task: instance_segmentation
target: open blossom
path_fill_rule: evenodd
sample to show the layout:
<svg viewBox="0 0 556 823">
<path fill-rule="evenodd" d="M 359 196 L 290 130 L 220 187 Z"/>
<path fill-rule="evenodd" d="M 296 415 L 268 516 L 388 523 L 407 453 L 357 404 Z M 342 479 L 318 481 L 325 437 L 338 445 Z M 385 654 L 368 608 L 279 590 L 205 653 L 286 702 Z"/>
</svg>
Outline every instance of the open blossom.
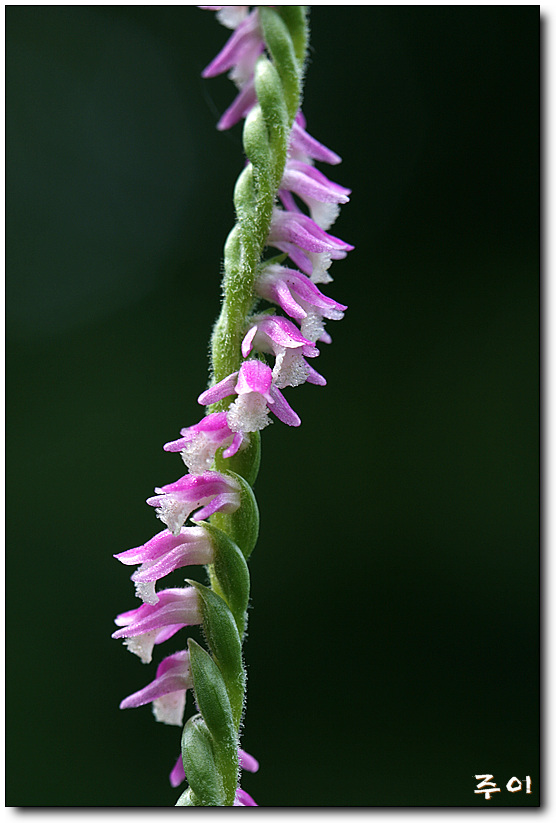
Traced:
<svg viewBox="0 0 556 823">
<path fill-rule="evenodd" d="M 330 165 L 336 165 L 341 163 L 341 157 L 308 134 L 306 130 L 306 120 L 302 112 L 298 111 L 292 126 L 289 141 L 289 156 L 296 159 L 309 163 L 314 160 L 324 162 Z"/>
<path fill-rule="evenodd" d="M 125 698 L 120 705 L 120 709 L 135 708 L 151 702 L 154 715 L 157 721 L 170 725 L 182 726 L 186 699 L 186 690 L 193 688 L 188 651 L 180 651 L 163 659 L 157 668 L 155 679 L 142 689 Z"/>
<path fill-rule="evenodd" d="M 156 604 L 144 604 L 137 608 L 118 615 L 114 621 L 120 628 L 111 635 L 115 639 L 124 639 L 124 643 L 131 652 L 139 656 L 144 663 L 150 663 L 154 646 L 164 642 L 185 626 L 197 625 L 202 622 L 202 617 L 198 593 L 194 587 L 185 588 L 169 588 L 158 593 L 159 599 Z"/>
<path fill-rule="evenodd" d="M 279 191 L 280 197 L 284 206 L 288 211 L 301 212 L 292 195 L 294 194 L 301 198 L 309 208 L 311 218 L 322 230 L 328 230 L 335 221 L 339 213 L 339 206 L 349 201 L 350 190 L 330 181 L 326 176 L 311 165 L 299 160 L 289 158 L 286 164 Z"/>
<path fill-rule="evenodd" d="M 200 511 L 196 512 L 195 520 L 203 520 L 218 511 L 232 513 L 240 506 L 239 484 L 232 478 L 215 471 L 209 471 L 199 475 L 186 475 L 177 481 L 155 489 L 156 495 L 147 499 L 147 504 L 156 507 L 157 516 L 168 528 L 176 536 L 192 512 L 201 507 Z"/>
<path fill-rule="evenodd" d="M 202 526 L 183 527 L 178 534 L 174 535 L 166 529 L 156 535 L 142 546 L 114 555 L 121 562 L 127 565 L 142 564 L 131 578 L 135 585 L 137 594 L 144 602 L 154 604 L 158 602 L 158 596 L 155 591 L 155 582 L 166 576 L 176 569 L 191 565 L 206 565 L 213 562 L 213 546 L 209 535 Z"/>
<path fill-rule="evenodd" d="M 249 432 L 262 429 L 270 422 L 268 418 L 269 406 L 274 414 L 283 422 L 291 426 L 300 426 L 301 420 L 289 405 L 278 388 L 272 384 L 272 369 L 258 360 L 250 360 L 243 363 L 238 372 L 235 372 L 208 389 L 199 396 L 198 403 L 205 405 L 210 405 L 236 393 L 239 397 L 232 403 L 227 413 L 227 420 L 231 430 Z"/>
<path fill-rule="evenodd" d="M 242 343 L 242 352 L 244 357 L 248 356 L 254 347 L 259 352 L 272 353 L 276 357 L 275 364 L 272 374 L 273 385 L 279 388 L 299 385 L 306 381 L 320 385 L 326 385 L 326 380 L 306 362 L 305 357 L 315 357 L 319 354 L 318 350 L 311 341 L 305 338 L 291 321 L 283 317 L 271 315 L 263 315 L 252 318 L 253 325 L 247 333 Z"/>
<path fill-rule="evenodd" d="M 259 296 L 278 305 L 291 317 L 300 322 L 302 334 L 308 339 L 312 341 L 323 339 L 324 327 L 323 318 L 336 320 L 343 319 L 343 314 L 347 307 L 324 295 L 308 277 L 292 269 L 276 264 L 271 264 L 263 269 L 255 283 L 255 290 Z M 326 338 L 323 342 L 329 342 Z"/>
<path fill-rule="evenodd" d="M 254 73 L 256 61 L 264 50 L 265 46 L 261 31 L 257 10 L 255 9 L 238 24 L 225 46 L 220 52 L 203 71 L 203 77 L 213 77 L 229 70 L 229 77 L 239 89 L 239 93 L 233 102 L 221 117 L 217 125 L 218 130 L 225 130 L 230 128 L 246 116 L 257 102 L 254 80 Z"/>
<path fill-rule="evenodd" d="M 201 73 L 204 78 L 214 77 L 226 71 L 230 71 L 230 77 L 240 89 L 253 75 L 255 62 L 264 49 L 264 43 L 260 27 L 258 14 L 255 10 L 240 22 L 222 50 Z"/>
<path fill-rule="evenodd" d="M 312 278 L 314 282 L 322 282 L 322 276 L 329 266 L 331 260 L 343 259 L 353 247 L 340 239 L 328 234 L 306 215 L 299 213 L 285 211 L 274 207 L 268 240 L 268 244 L 286 253 L 300 269 L 308 275 L 317 275 L 319 279 Z"/>
<path fill-rule="evenodd" d="M 225 412 L 219 412 L 208 415 L 197 424 L 181 430 L 181 439 L 164 444 L 164 450 L 171 452 L 180 452 L 184 463 L 192 474 L 200 474 L 210 469 L 214 461 L 215 455 L 219 448 L 224 448 L 223 457 L 228 458 L 236 454 L 243 445 L 245 440 L 241 432 L 235 432 L 230 429 L 227 423 L 227 417 Z"/>
</svg>

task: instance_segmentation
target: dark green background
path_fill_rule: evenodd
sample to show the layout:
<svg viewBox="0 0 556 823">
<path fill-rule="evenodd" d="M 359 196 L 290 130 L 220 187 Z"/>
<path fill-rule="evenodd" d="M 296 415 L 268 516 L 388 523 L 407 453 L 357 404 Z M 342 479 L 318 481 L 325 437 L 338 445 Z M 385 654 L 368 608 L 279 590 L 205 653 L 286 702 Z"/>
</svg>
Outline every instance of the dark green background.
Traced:
<svg viewBox="0 0 556 823">
<path fill-rule="evenodd" d="M 300 430 L 275 424 L 263 433 L 263 467 L 257 485 L 263 530 L 251 563 L 253 608 L 245 651 L 249 677 L 244 746 L 261 760 L 259 775 L 245 775 L 244 786 L 264 806 L 533 805 L 539 803 L 538 552 L 538 6 L 315 6 L 304 107 L 310 132 L 345 158 L 329 175 L 354 191 L 333 231 L 357 248 L 334 268 L 329 294 L 350 306 L 343 323 L 330 323 L 334 344 L 323 351 L 318 365 L 329 386 L 289 389 L 286 396 L 304 421 Z M 126 570 L 111 555 L 144 542 L 159 528 L 144 498 L 181 474 L 179 456 L 165 454 L 160 447 L 201 416 L 196 397 L 206 386 L 207 340 L 218 307 L 222 246 L 233 221 L 231 190 L 243 163 L 239 128 L 218 134 L 214 123 L 234 94 L 228 79 L 201 80 L 200 73 L 228 36 L 210 14 L 189 6 L 7 6 L 7 61 L 7 805 L 172 806 L 178 795 L 166 778 L 178 754 L 179 729 L 155 724 L 148 707 L 120 713 L 119 700 L 155 676 L 111 637 L 113 616 L 137 605 Z M 475 793 L 474 775 L 489 772 L 503 790 L 487 803 Z M 533 779 L 533 794 L 506 792 L 505 784 L 513 776 Z"/>
</svg>

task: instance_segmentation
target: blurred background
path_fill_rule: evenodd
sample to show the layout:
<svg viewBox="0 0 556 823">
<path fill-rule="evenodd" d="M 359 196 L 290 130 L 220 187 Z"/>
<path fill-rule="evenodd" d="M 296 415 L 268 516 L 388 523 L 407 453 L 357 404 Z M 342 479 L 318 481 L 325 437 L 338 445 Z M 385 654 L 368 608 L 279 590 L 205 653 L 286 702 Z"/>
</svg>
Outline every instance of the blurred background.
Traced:
<svg viewBox="0 0 556 823">
<path fill-rule="evenodd" d="M 263 433 L 263 462 L 256 489 L 262 517 L 261 537 L 251 561 L 253 607 L 245 650 L 249 682 L 243 746 L 261 760 L 258 775 L 246 775 L 242 783 L 262 806 L 486 806 L 473 775 L 490 773 L 500 789 L 488 806 L 536 805 L 539 801 L 538 332 L 539 296 L 539 17 L 538 6 L 314 6 L 304 108 L 310 133 L 344 157 L 342 166 L 322 170 L 354 192 L 333 231 L 357 249 L 333 267 L 327 293 L 350 307 L 342 323 L 328 323 L 335 343 L 322 351 L 318 366 L 329 386 L 289 389 L 285 394 L 304 422 L 299 430 L 275 423 Z M 179 751 L 180 729 L 155 724 L 149 707 L 121 713 L 117 704 L 155 676 L 110 636 L 115 614 L 137 606 L 129 574 L 111 555 L 142 543 L 159 528 L 145 497 L 182 474 L 181 460 L 160 448 L 201 417 L 196 397 L 207 385 L 207 338 L 218 310 L 223 243 L 233 223 L 232 188 L 243 163 L 240 126 L 220 135 L 214 125 L 235 94 L 226 77 L 204 82 L 199 75 L 228 37 L 213 15 L 191 6 L 6 6 L 7 113 L 7 806 L 172 806 L 180 793 L 167 780 Z M 508 779 L 530 775 L 533 793 L 506 791 Z M 180 634 L 163 651 L 179 648 Z"/>
</svg>

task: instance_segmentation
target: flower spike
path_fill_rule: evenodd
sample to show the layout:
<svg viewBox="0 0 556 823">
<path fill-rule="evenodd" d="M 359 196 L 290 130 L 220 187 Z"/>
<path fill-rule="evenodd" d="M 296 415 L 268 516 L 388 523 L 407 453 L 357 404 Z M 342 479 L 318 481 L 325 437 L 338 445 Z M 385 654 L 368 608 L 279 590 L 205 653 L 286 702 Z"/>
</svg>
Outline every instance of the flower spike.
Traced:
<svg viewBox="0 0 556 823">
<path fill-rule="evenodd" d="M 260 432 L 270 423 L 270 412 L 286 425 L 296 427 L 302 423 L 280 390 L 307 382 L 322 386 L 327 382 L 309 363 L 318 355 L 317 342 L 331 342 L 324 321 L 342 319 L 346 306 L 323 294 L 315 284 L 332 282 L 328 271 L 333 261 L 343 259 L 353 247 L 327 232 L 351 193 L 315 168 L 315 162 L 340 163 L 340 157 L 309 134 L 300 107 L 308 36 L 306 6 L 200 6 L 215 12 L 218 20 L 231 31 L 228 41 L 202 73 L 207 79 L 226 72 L 238 91 L 216 126 L 226 130 L 244 118 L 243 149 L 248 160 L 238 178 L 233 194 L 237 220 L 225 245 L 222 309 L 211 336 L 210 386 L 197 397 L 200 404 L 209 407 L 203 420 L 181 429 L 180 437 L 165 444 L 164 451 L 179 453 L 189 473 L 159 488 L 146 500 L 166 527 L 144 544 L 114 555 L 123 565 L 138 565 L 131 577 L 142 605 L 117 615 L 114 635 L 145 663 L 150 663 L 155 648 L 189 626 L 201 625 L 206 648 L 189 636 L 186 647 L 162 659 L 151 682 L 121 701 L 122 710 L 150 704 L 157 721 L 182 727 L 188 690 L 193 692 L 196 710 L 186 719 L 181 738 L 181 755 L 169 775 L 172 787 L 189 782 L 175 806 L 258 806 L 239 781 L 243 772 L 256 772 L 260 764 L 240 747 L 246 679 L 242 650 L 250 596 L 249 561 L 259 533 L 259 509 L 252 489 L 260 462 Z M 159 580 L 190 565 L 205 566 L 210 585 L 185 579 L 185 586 L 155 590 Z M 269 260 L 270 248 L 283 252 L 285 256 Z M 301 270 L 281 265 L 287 256 Z"/>
</svg>

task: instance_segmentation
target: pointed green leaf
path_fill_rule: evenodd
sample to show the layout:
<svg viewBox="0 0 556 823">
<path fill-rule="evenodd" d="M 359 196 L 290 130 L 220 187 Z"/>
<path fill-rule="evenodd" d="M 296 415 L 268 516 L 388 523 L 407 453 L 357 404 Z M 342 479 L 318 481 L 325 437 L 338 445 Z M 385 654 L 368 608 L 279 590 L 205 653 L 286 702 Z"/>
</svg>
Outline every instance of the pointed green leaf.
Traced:
<svg viewBox="0 0 556 823">
<path fill-rule="evenodd" d="M 232 471 L 224 472 L 237 480 L 241 488 L 241 500 L 239 509 L 231 514 L 217 513 L 211 516 L 210 522 L 229 535 L 233 541 L 237 544 L 243 553 L 245 558 L 248 559 L 258 539 L 259 527 L 259 513 L 257 503 L 252 489 L 244 478 Z"/>
<path fill-rule="evenodd" d="M 241 642 L 236 624 L 232 614 L 224 600 L 212 590 L 195 581 L 191 580 L 188 582 L 196 588 L 200 596 L 203 621 L 203 629 L 210 649 L 214 658 L 211 663 L 216 664 L 222 675 L 228 695 L 236 728 L 238 728 L 243 707 L 245 680 L 245 675 L 242 661 Z"/>
<path fill-rule="evenodd" d="M 188 643 L 192 673 L 197 704 L 216 743 L 227 745 L 235 739 L 235 731 L 230 702 L 224 679 L 220 669 L 210 655 L 190 637 Z"/>
<path fill-rule="evenodd" d="M 248 567 L 242 552 L 227 534 L 208 522 L 203 525 L 210 536 L 214 551 L 213 575 L 210 580 L 217 593 L 222 595 L 234 617 L 240 638 L 242 638 L 244 633 L 249 596 L 250 580 Z"/>
<path fill-rule="evenodd" d="M 218 771 L 212 738 L 202 715 L 195 715 L 187 721 L 183 731 L 182 740 L 182 753 L 187 780 L 194 797 L 185 793 L 181 796 L 176 805 L 189 805 L 220 806 L 225 805 L 225 793 L 222 778 Z"/>
<path fill-rule="evenodd" d="M 196 701 L 211 736 L 216 767 L 222 778 L 226 799 L 225 805 L 232 805 L 238 778 L 238 738 L 227 690 L 221 671 L 209 654 L 190 637 L 188 644 Z M 193 788 L 196 795 L 199 793 Z"/>
</svg>

